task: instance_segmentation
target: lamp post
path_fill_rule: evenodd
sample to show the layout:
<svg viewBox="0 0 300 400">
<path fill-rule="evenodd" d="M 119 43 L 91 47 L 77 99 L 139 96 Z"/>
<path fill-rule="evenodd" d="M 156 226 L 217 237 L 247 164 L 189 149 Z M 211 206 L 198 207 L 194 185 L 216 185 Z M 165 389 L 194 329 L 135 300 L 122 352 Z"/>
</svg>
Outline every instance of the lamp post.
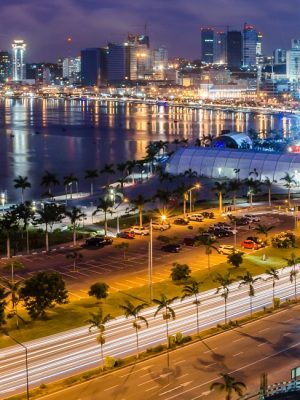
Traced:
<svg viewBox="0 0 300 400">
<path fill-rule="evenodd" d="M 26 346 L 13 337 L 9 335 L 10 334 L 6 331 L 5 330 L 5 334 L 9 337 L 16 343 L 22 347 L 25 351 L 25 359 L 26 377 L 26 396 L 27 400 L 31 399 L 30 398 L 29 389 L 29 377 L 28 360 L 28 350 Z"/>
<path fill-rule="evenodd" d="M 3 215 L 4 213 L 4 207 L 6 200 L 6 196 L 5 192 L 1 192 L 1 198 L 2 210 Z"/>
<path fill-rule="evenodd" d="M 150 221 L 150 236 L 149 245 L 148 264 L 148 277 L 149 283 L 150 297 L 150 301 L 152 301 L 153 297 L 153 237 L 152 218 Z"/>
<path fill-rule="evenodd" d="M 186 202 L 185 204 L 186 199 L 186 195 L 188 196 L 189 200 L 189 204 L 190 214 L 192 211 L 192 191 L 195 190 L 200 189 L 201 185 L 198 183 L 196 183 L 196 184 L 185 192 L 184 197 L 184 217 L 186 217 Z"/>
</svg>

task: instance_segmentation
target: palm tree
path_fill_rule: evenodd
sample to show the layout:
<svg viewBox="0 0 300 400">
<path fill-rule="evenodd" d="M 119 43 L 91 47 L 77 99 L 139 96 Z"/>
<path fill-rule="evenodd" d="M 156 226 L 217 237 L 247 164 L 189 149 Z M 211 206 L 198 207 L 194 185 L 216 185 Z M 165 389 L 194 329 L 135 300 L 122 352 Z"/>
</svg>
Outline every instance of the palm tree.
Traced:
<svg viewBox="0 0 300 400">
<path fill-rule="evenodd" d="M 253 168 L 253 170 L 249 172 L 249 177 L 253 175 L 255 178 L 255 180 L 257 180 L 259 176 L 259 174 L 256 168 Z"/>
<path fill-rule="evenodd" d="M 225 325 L 227 322 L 227 302 L 229 294 L 230 289 L 229 287 L 233 282 L 234 281 L 231 277 L 229 272 L 228 272 L 223 275 L 219 273 L 217 273 L 215 278 L 214 281 L 216 282 L 220 285 L 217 289 L 216 293 L 217 295 L 220 291 L 221 293 L 221 297 L 223 297 L 224 301 L 224 305 Z"/>
<path fill-rule="evenodd" d="M 24 203 L 20 204 L 16 207 L 15 207 L 14 211 L 17 215 L 18 219 L 23 221 L 23 228 L 26 232 L 26 244 L 27 254 L 29 254 L 29 227 L 30 223 L 34 221 L 34 218 L 35 212 L 31 203 L 27 201 Z"/>
<path fill-rule="evenodd" d="M 273 300 L 273 304 L 274 306 L 275 294 L 275 289 L 276 281 L 280 280 L 279 279 L 279 274 L 278 270 L 277 270 L 273 267 L 272 267 L 268 269 L 264 272 L 268 275 L 268 278 L 265 280 L 272 280 L 272 288 L 273 292 L 272 296 Z"/>
<path fill-rule="evenodd" d="M 223 378 L 223 382 L 213 382 L 210 387 L 210 390 L 216 390 L 221 392 L 225 394 L 226 395 L 225 400 L 232 400 L 233 396 L 232 398 L 233 393 L 236 393 L 240 398 L 243 394 L 244 389 L 246 389 L 246 385 L 243 382 L 237 381 L 232 377 L 226 373 L 222 373 L 219 375 Z"/>
<path fill-rule="evenodd" d="M 266 225 L 262 224 L 258 224 L 256 228 L 254 230 L 259 234 L 265 235 L 266 240 L 267 240 L 269 232 L 273 229 L 275 228 L 273 226 L 269 226 L 269 227 Z"/>
<path fill-rule="evenodd" d="M 240 170 L 239 168 L 234 168 L 233 170 L 236 176 L 236 179 L 239 180 L 239 176 Z"/>
<path fill-rule="evenodd" d="M 210 256 L 214 250 L 218 251 L 217 247 L 215 246 L 218 242 L 217 241 L 210 238 L 211 237 L 203 236 L 199 236 L 195 242 L 196 246 L 204 246 L 205 248 L 205 254 L 207 255 L 208 259 L 208 270 L 210 270 Z"/>
<path fill-rule="evenodd" d="M 223 195 L 226 193 L 227 189 L 227 183 L 225 182 L 215 182 L 214 184 L 214 188 L 213 186 L 212 191 L 217 193 L 219 202 L 219 211 L 221 215 L 223 211 Z"/>
<path fill-rule="evenodd" d="M 90 181 L 90 194 L 93 195 L 94 191 L 94 185 L 93 181 L 99 177 L 98 170 L 96 169 L 89 169 L 85 170 L 85 179 Z"/>
<path fill-rule="evenodd" d="M 253 196 L 259 192 L 260 190 L 261 182 L 252 178 L 249 178 L 245 180 L 245 184 L 248 186 L 248 190 L 249 202 L 252 209 L 253 203 Z"/>
<path fill-rule="evenodd" d="M 69 174 L 71 175 L 64 176 L 63 179 L 63 183 L 65 188 L 66 198 L 67 200 L 68 190 L 68 186 L 70 189 L 70 197 L 72 200 L 73 188 L 73 184 L 74 182 L 77 186 L 77 193 L 78 191 L 78 178 L 72 173 Z"/>
<path fill-rule="evenodd" d="M 41 186 L 42 186 L 46 187 L 47 191 L 50 195 L 51 198 L 52 196 L 52 187 L 58 186 L 59 185 L 59 181 L 57 178 L 56 174 L 50 172 L 46 170 L 44 174 L 41 179 Z"/>
<path fill-rule="evenodd" d="M 134 176 L 133 172 L 134 174 L 134 169 L 137 163 L 136 160 L 129 160 L 126 162 L 127 166 L 128 173 L 129 175 L 133 174 L 132 177 L 132 182 L 134 185 L 135 181 Z"/>
<path fill-rule="evenodd" d="M 280 179 L 280 180 L 285 182 L 284 185 L 288 190 L 288 206 L 291 207 L 291 187 L 292 189 L 293 185 L 296 185 L 296 180 L 294 179 L 294 175 L 290 175 L 289 173 L 285 173 L 285 176 L 281 178 Z"/>
<path fill-rule="evenodd" d="M 149 202 L 143 195 L 139 195 L 134 199 L 129 201 L 138 209 L 139 213 L 139 217 L 140 227 L 144 226 L 143 225 L 143 211 L 146 203 Z"/>
<path fill-rule="evenodd" d="M 16 325 L 18 329 L 19 327 L 19 316 L 17 310 L 17 306 L 20 300 L 20 291 L 23 284 L 23 282 L 21 281 L 13 281 L 15 280 L 10 281 L 6 279 L 1 279 L 0 282 L 5 286 L 6 292 L 6 297 L 10 297 L 10 301 L 12 305 L 12 315 L 16 316 Z"/>
<path fill-rule="evenodd" d="M 238 279 L 241 280 L 239 287 L 247 285 L 249 289 L 248 295 L 249 293 L 250 307 L 250 314 L 252 317 L 252 299 L 255 295 L 255 293 L 254 284 L 262 278 L 258 277 L 254 278 L 252 274 L 251 274 L 248 270 L 244 276 L 238 276 Z"/>
<path fill-rule="evenodd" d="M 188 200 L 188 193 L 189 187 L 187 186 L 183 183 L 181 183 L 181 185 L 176 188 L 173 192 L 175 194 L 180 196 L 183 200 L 183 212 L 185 218 L 186 216 L 186 203 Z"/>
<path fill-rule="evenodd" d="M 167 190 L 161 189 L 157 189 L 157 191 L 155 195 L 154 194 L 154 199 L 159 199 L 161 205 L 163 210 L 163 214 L 166 214 L 166 212 L 169 201 L 171 194 L 171 192 Z"/>
<path fill-rule="evenodd" d="M 270 208 L 272 204 L 271 202 L 272 200 L 272 189 L 273 183 L 275 183 L 278 181 L 274 180 L 272 181 L 267 177 L 266 176 L 263 182 L 264 184 L 268 189 L 268 200 Z"/>
<path fill-rule="evenodd" d="M 295 301 L 297 298 L 297 276 L 299 271 L 296 269 L 296 265 L 300 263 L 300 257 L 295 257 L 297 256 L 293 253 L 291 253 L 290 258 L 285 258 L 283 259 L 287 262 L 287 266 L 292 268 L 290 271 L 290 282 L 293 283 L 294 281 L 294 291 Z"/>
<path fill-rule="evenodd" d="M 237 192 L 241 189 L 242 185 L 243 185 L 241 181 L 237 179 L 233 179 L 228 182 L 227 192 L 232 192 L 232 201 L 234 209 L 236 208 L 236 200 Z"/>
<path fill-rule="evenodd" d="M 10 241 L 11 235 L 14 231 L 18 230 L 19 225 L 18 224 L 18 219 L 17 214 L 13 211 L 9 211 L 4 214 L 3 213 L 0 219 L 0 232 L 3 232 L 6 236 L 6 238 L 7 258 L 11 258 L 11 248 Z"/>
<path fill-rule="evenodd" d="M 233 267 L 237 268 L 241 267 L 240 266 L 243 262 L 243 253 L 239 252 L 233 252 L 233 253 L 228 255 L 227 257 L 228 263 L 232 265 Z"/>
<path fill-rule="evenodd" d="M 197 172 L 193 170 L 190 168 L 186 170 L 185 170 L 183 174 L 185 178 L 186 177 L 190 179 L 194 178 L 198 176 Z"/>
<path fill-rule="evenodd" d="M 158 306 L 156 311 L 153 317 L 157 317 L 155 316 L 162 311 L 163 320 L 164 320 L 166 324 L 166 328 L 167 346 L 169 349 L 169 319 L 175 319 L 175 312 L 171 305 L 176 299 L 177 301 L 177 297 L 169 298 L 164 294 L 161 294 L 161 295 L 160 299 L 153 299 L 153 303 L 158 305 L 156 306 Z"/>
<path fill-rule="evenodd" d="M 121 184 L 121 189 L 122 191 L 124 187 L 124 183 L 126 176 L 126 172 L 128 172 L 128 164 L 126 163 L 119 163 L 116 168 L 121 174 L 121 179 L 120 177 L 119 181 Z"/>
<path fill-rule="evenodd" d="M 115 170 L 113 169 L 114 165 L 115 164 L 110 164 L 106 163 L 102 169 L 100 170 L 100 174 L 107 175 L 107 185 L 109 185 L 110 181 L 110 176 L 114 174 L 115 174 Z"/>
<path fill-rule="evenodd" d="M 91 318 L 86 322 L 90 324 L 89 331 L 93 330 L 91 329 L 96 328 L 98 331 L 97 341 L 99 345 L 100 343 L 101 349 L 102 369 L 104 369 L 104 361 L 103 348 L 106 341 L 105 339 L 105 335 L 104 334 L 106 329 L 106 325 L 109 321 L 113 320 L 113 317 L 109 314 L 103 315 L 103 311 L 100 307 L 97 313 L 91 313 Z"/>
<path fill-rule="evenodd" d="M 183 295 L 181 299 L 182 300 L 188 297 L 194 296 L 194 300 L 193 303 L 196 307 L 197 327 L 197 334 L 199 337 L 199 306 L 201 303 L 199 299 L 200 286 L 203 282 L 197 282 L 196 280 L 192 280 L 189 284 L 185 285 L 183 289 Z"/>
<path fill-rule="evenodd" d="M 21 202 L 24 203 L 24 193 L 25 189 L 26 189 L 31 187 L 31 183 L 29 181 L 27 176 L 22 177 L 24 176 L 19 175 L 18 177 L 14 179 L 15 185 L 13 186 L 17 189 L 21 189 Z"/>
<path fill-rule="evenodd" d="M 140 315 L 141 311 L 147 307 L 149 305 L 146 303 L 141 303 L 136 306 L 133 305 L 130 301 L 126 300 L 125 305 L 121 305 L 119 306 L 124 312 L 124 314 L 127 319 L 129 318 L 133 318 L 133 320 L 132 325 L 135 330 L 136 334 L 136 339 L 137 353 L 136 357 L 139 358 L 139 337 L 138 332 L 142 327 L 141 323 L 144 323 L 148 329 L 148 322 L 146 318 Z"/>
<path fill-rule="evenodd" d="M 61 222 L 65 214 L 65 208 L 62 206 L 58 206 L 55 204 L 45 204 L 43 209 L 42 210 L 38 210 L 37 212 L 39 216 L 36 221 L 37 224 L 44 224 L 45 226 L 45 240 L 46 250 L 48 253 L 49 249 L 49 226 L 51 230 L 52 228 L 54 223 L 59 222 Z"/>
<path fill-rule="evenodd" d="M 76 232 L 77 222 L 81 221 L 86 215 L 86 214 L 82 212 L 79 208 L 75 207 L 74 206 L 71 210 L 67 210 L 65 213 L 65 215 L 70 219 L 71 227 L 72 225 L 73 237 L 73 245 L 76 246 Z"/>
<path fill-rule="evenodd" d="M 104 223 L 105 235 L 107 235 L 108 226 L 107 225 L 107 213 L 110 211 L 113 204 L 110 200 L 101 198 L 99 198 L 97 207 L 95 211 L 94 210 L 93 215 L 96 215 L 99 211 L 103 211 L 104 215 Z"/>
<path fill-rule="evenodd" d="M 73 261 L 73 272 L 76 272 L 76 268 L 77 262 L 79 262 L 83 259 L 83 255 L 77 251 L 73 251 L 73 252 L 67 254 L 66 257 L 68 259 L 74 260 Z"/>
</svg>

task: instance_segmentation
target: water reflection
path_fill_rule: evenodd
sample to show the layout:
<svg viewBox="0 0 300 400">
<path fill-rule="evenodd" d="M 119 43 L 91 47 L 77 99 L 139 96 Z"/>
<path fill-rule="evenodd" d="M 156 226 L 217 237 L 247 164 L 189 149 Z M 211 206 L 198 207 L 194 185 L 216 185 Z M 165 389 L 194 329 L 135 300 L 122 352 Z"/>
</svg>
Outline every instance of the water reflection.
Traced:
<svg viewBox="0 0 300 400">
<path fill-rule="evenodd" d="M 61 177 L 72 172 L 76 174 L 83 180 L 84 170 L 88 168 L 101 168 L 105 162 L 117 163 L 130 159 L 139 159 L 144 157 L 147 144 L 151 140 L 167 140 L 172 141 L 176 138 L 186 138 L 193 144 L 197 138 L 211 134 L 220 135 L 223 129 L 242 132 L 252 129 L 259 131 L 262 138 L 270 131 L 286 136 L 298 134 L 300 122 L 298 116 L 258 114 L 246 112 L 233 112 L 226 110 L 197 109 L 173 106 L 167 107 L 160 105 L 130 104 L 123 101 L 83 101 L 56 99 L 32 99 L 16 100 L 6 99 L 0 101 L 0 189 L 8 189 L 13 194 L 13 178 L 19 174 L 28 176 L 32 184 L 32 191 L 34 196 L 40 195 L 39 181 L 44 170 L 47 169 L 58 172 Z"/>
</svg>

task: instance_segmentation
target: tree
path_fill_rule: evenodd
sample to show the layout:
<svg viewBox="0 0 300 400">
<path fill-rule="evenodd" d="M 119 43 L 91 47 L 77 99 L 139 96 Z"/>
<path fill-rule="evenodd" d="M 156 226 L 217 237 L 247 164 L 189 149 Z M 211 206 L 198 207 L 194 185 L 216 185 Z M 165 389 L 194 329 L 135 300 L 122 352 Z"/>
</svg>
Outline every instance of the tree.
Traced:
<svg viewBox="0 0 300 400">
<path fill-rule="evenodd" d="M 248 286 L 249 290 L 248 295 L 249 293 L 250 307 L 250 314 L 252 317 L 252 299 L 255 295 L 255 292 L 254 285 L 257 281 L 261 279 L 260 277 L 254 278 L 252 274 L 251 274 L 248 270 L 244 276 L 238 276 L 238 279 L 241 280 L 239 287 L 246 286 Z"/>
<path fill-rule="evenodd" d="M 173 267 L 172 267 L 170 276 L 173 282 L 174 281 L 175 282 L 187 280 L 190 277 L 191 271 L 190 267 L 186 264 L 173 263 Z"/>
<path fill-rule="evenodd" d="M 289 173 L 285 173 L 285 176 L 281 178 L 280 179 L 280 180 L 285 182 L 284 185 L 288 190 L 288 206 L 291 207 L 291 190 L 294 184 L 295 186 L 297 182 L 296 181 L 294 175 L 290 175 Z"/>
<path fill-rule="evenodd" d="M 0 232 L 4 232 L 2 233 L 5 234 L 6 238 L 7 258 L 11 258 L 11 245 L 10 240 L 12 232 L 18 230 L 18 221 L 17 214 L 13 211 L 8 211 L 0 217 Z"/>
<path fill-rule="evenodd" d="M 183 212 L 185 218 L 186 216 L 186 202 L 188 199 L 188 193 L 189 187 L 184 184 L 186 183 L 181 183 L 181 185 L 176 188 L 173 192 L 174 194 L 178 195 L 182 198 L 183 202 Z"/>
<path fill-rule="evenodd" d="M 49 226 L 51 230 L 54 224 L 54 223 L 61 222 L 65 214 L 65 208 L 62 206 L 54 204 L 45 204 L 43 209 L 37 211 L 37 212 L 39 216 L 36 220 L 36 224 L 44 224 L 45 226 L 45 240 L 46 250 L 48 253 L 49 249 Z"/>
<path fill-rule="evenodd" d="M 276 281 L 280 280 L 279 279 L 279 274 L 278 270 L 277 270 L 273 267 L 272 267 L 268 269 L 264 272 L 268 275 L 268 278 L 265 280 L 272 280 L 272 288 L 273 293 L 272 295 L 273 303 L 274 305 L 275 295 L 275 289 Z"/>
<path fill-rule="evenodd" d="M 126 256 L 129 246 L 130 245 L 126 242 L 122 242 L 117 244 L 116 243 L 115 248 L 116 248 L 122 251 L 123 251 L 123 258 L 124 262 L 126 260 Z"/>
<path fill-rule="evenodd" d="M 121 184 L 121 190 L 123 190 L 124 186 L 124 182 L 126 178 L 126 172 L 128 172 L 128 164 L 126 163 L 119 163 L 116 168 L 121 174 L 119 181 Z"/>
<path fill-rule="evenodd" d="M 245 183 L 248 187 L 248 191 L 247 195 L 249 196 L 249 201 L 251 208 L 253 205 L 253 196 L 259 192 L 260 190 L 261 182 L 257 180 L 252 178 L 249 178 L 245 180 Z"/>
<path fill-rule="evenodd" d="M 73 237 L 73 245 L 76 246 L 76 232 L 77 222 L 81 221 L 86 215 L 86 214 L 82 212 L 79 208 L 75 207 L 74 206 L 71 210 L 67 210 L 65 213 L 65 215 L 70 219 L 71 227 L 72 225 Z"/>
<path fill-rule="evenodd" d="M 199 236 L 196 240 L 195 245 L 198 246 L 204 246 L 205 248 L 205 254 L 207 255 L 208 259 L 208 270 L 210 270 L 210 255 L 212 254 L 213 250 L 218 251 L 217 247 L 215 246 L 218 242 L 217 241 L 210 238 L 211 237 L 203 236 Z"/>
<path fill-rule="evenodd" d="M 184 176 L 185 177 L 189 179 L 192 179 L 197 177 L 198 176 L 197 172 L 193 170 L 190 168 L 186 170 L 185 170 L 183 174 Z"/>
<path fill-rule="evenodd" d="M 200 286 L 203 282 L 198 282 L 194 280 L 192 280 L 189 284 L 184 286 L 183 291 L 183 295 L 181 299 L 183 301 L 186 297 L 190 297 L 194 296 L 194 300 L 193 303 L 196 307 L 197 325 L 197 334 L 199 337 L 199 308 L 200 302 L 199 298 Z"/>
<path fill-rule="evenodd" d="M 233 283 L 233 279 L 231 277 L 229 272 L 228 272 L 223 275 L 219 273 L 217 273 L 215 278 L 214 281 L 216 282 L 220 285 L 217 289 L 216 293 L 217 295 L 220 291 L 221 293 L 221 297 L 223 297 L 224 301 L 224 305 L 225 325 L 227 322 L 227 302 L 230 290 L 229 286 Z"/>
<path fill-rule="evenodd" d="M 99 177 L 98 170 L 96 169 L 89 169 L 85 170 L 85 179 L 90 181 L 90 194 L 93 195 L 94 191 L 94 180 L 98 178 Z"/>
<path fill-rule="evenodd" d="M 273 229 L 275 228 L 273 226 L 269 226 L 269 227 L 266 225 L 262 224 L 258 224 L 256 228 L 254 230 L 259 234 L 265 235 L 265 239 L 267 240 L 269 232 Z"/>
<path fill-rule="evenodd" d="M 21 281 L 10 281 L 6 279 L 1 279 L 0 281 L 4 286 L 6 290 L 6 294 L 5 297 L 9 297 L 10 299 L 9 303 L 10 302 L 12 306 L 12 310 L 10 314 L 16 317 L 16 326 L 18 329 L 19 325 L 19 316 L 17 310 L 17 306 L 20 300 L 20 291 L 23 284 L 23 282 Z M 0 296 L 0 309 L 1 309 L 1 294 Z M 1 310 L 0 310 L 0 314 L 1 314 Z M 0 319 L 1 321 L 1 317 L 0 315 Z M 0 321 L 0 325 L 1 327 L 1 323 Z"/>
<path fill-rule="evenodd" d="M 155 195 L 154 194 L 154 199 L 158 199 L 162 208 L 163 211 L 162 211 L 164 215 L 166 214 L 169 201 L 171 194 L 171 192 L 167 190 L 161 189 L 157 189 L 157 191 Z"/>
<path fill-rule="evenodd" d="M 125 163 L 127 164 L 127 168 L 129 175 L 132 175 L 132 181 L 133 185 L 135 183 L 134 174 L 134 169 L 137 163 L 136 160 L 129 160 Z"/>
<path fill-rule="evenodd" d="M 236 179 L 239 180 L 239 176 L 240 170 L 239 168 L 234 168 L 233 170 L 236 176 Z"/>
<path fill-rule="evenodd" d="M 293 253 L 292 252 L 289 258 L 285 258 L 283 259 L 287 262 L 287 266 L 292 268 L 290 271 L 290 282 L 293 283 L 294 283 L 294 291 L 295 301 L 297 298 L 297 276 L 299 272 L 296 268 L 297 264 L 299 264 L 300 262 L 300 257 L 295 257 L 297 256 Z"/>
<path fill-rule="evenodd" d="M 77 251 L 73 251 L 73 252 L 67 254 L 66 257 L 68 259 L 74 260 L 73 261 L 73 272 L 77 271 L 76 270 L 76 267 L 77 263 L 81 261 L 83 259 L 83 255 Z"/>
<path fill-rule="evenodd" d="M 228 263 L 234 267 L 235 268 L 239 268 L 240 266 L 243 262 L 243 253 L 239 252 L 233 252 L 233 253 L 227 256 Z"/>
<path fill-rule="evenodd" d="M 41 179 L 41 186 L 47 187 L 46 188 L 47 190 L 50 195 L 51 198 L 52 196 L 52 188 L 59 185 L 59 181 L 56 175 L 56 174 L 50 172 L 46 170 L 44 174 Z"/>
<path fill-rule="evenodd" d="M 65 283 L 60 274 L 55 272 L 40 272 L 24 281 L 24 285 L 21 289 L 20 293 L 26 309 L 32 319 L 35 319 L 46 316 L 46 310 L 55 306 L 55 304 L 66 304 L 68 301 L 68 293 L 65 287 Z"/>
<path fill-rule="evenodd" d="M 238 191 L 240 190 L 243 184 L 242 183 L 239 179 L 233 179 L 228 182 L 227 190 L 228 192 L 232 192 L 232 201 L 233 207 L 235 210 L 236 206 L 236 199 Z"/>
<path fill-rule="evenodd" d="M 167 345 L 169 349 L 169 319 L 175 319 L 175 312 L 171 306 L 172 303 L 176 300 L 177 300 L 177 297 L 169 298 L 164 294 L 161 294 L 160 299 L 153 299 L 153 303 L 157 305 L 157 309 L 154 315 L 155 318 L 162 310 L 162 317 L 166 324 L 166 329 Z"/>
<path fill-rule="evenodd" d="M 212 191 L 217 193 L 219 202 L 219 211 L 221 215 L 223 211 L 223 197 L 227 190 L 227 183 L 225 182 L 215 182 Z"/>
<path fill-rule="evenodd" d="M 143 195 L 139 195 L 134 199 L 129 201 L 138 209 L 139 213 L 139 219 L 140 227 L 144 226 L 143 225 L 143 211 L 146 203 L 149 202 Z"/>
<path fill-rule="evenodd" d="M 22 220 L 23 222 L 23 228 L 26 232 L 26 246 L 27 254 L 29 254 L 29 226 L 32 221 L 33 223 L 35 213 L 31 202 L 26 201 L 25 203 L 19 204 L 19 205 L 15 207 L 14 211 L 16 214 L 19 221 Z"/>
<path fill-rule="evenodd" d="M 77 186 L 77 193 L 78 191 L 78 178 L 72 173 L 69 174 L 71 175 L 67 175 L 63 177 L 63 182 L 65 189 L 66 197 L 67 199 L 68 191 L 68 186 L 70 189 L 70 197 L 72 200 L 73 188 L 73 184 L 74 182 Z"/>
<path fill-rule="evenodd" d="M 267 177 L 266 176 L 263 182 L 263 184 L 267 187 L 268 191 L 268 199 L 269 205 L 271 208 L 272 202 L 272 191 L 273 183 L 275 183 L 278 181 L 274 180 L 272 181 Z"/>
<path fill-rule="evenodd" d="M 18 177 L 14 179 L 14 183 L 16 184 L 13 186 L 17 189 L 21 189 L 21 203 L 24 203 L 24 193 L 25 189 L 29 188 L 31 187 L 31 183 L 29 181 L 27 176 L 22 177 L 24 176 L 19 175 Z"/>
<path fill-rule="evenodd" d="M 108 226 L 107 225 L 107 214 L 111 209 L 112 205 L 113 207 L 113 203 L 111 200 L 107 199 L 99 198 L 98 200 L 98 204 L 96 209 L 93 213 L 93 215 L 96 215 L 99 211 L 103 211 L 104 215 L 104 225 L 105 235 L 107 235 Z"/>
<path fill-rule="evenodd" d="M 225 394 L 226 395 L 225 400 L 232 400 L 233 393 L 236 393 L 240 398 L 243 394 L 244 389 L 246 389 L 246 385 L 243 382 L 237 381 L 232 377 L 226 373 L 221 373 L 220 375 L 224 381 L 220 382 L 213 382 L 210 387 L 210 391 L 216 390 L 221 392 Z"/>
<path fill-rule="evenodd" d="M 106 324 L 110 321 L 114 319 L 110 314 L 105 314 L 104 316 L 103 311 L 100 307 L 97 313 L 91 313 L 91 318 L 86 322 L 90 324 L 89 331 L 90 333 L 94 327 L 95 328 L 96 328 L 98 332 L 97 341 L 99 345 L 100 343 L 101 349 L 102 369 L 104 369 L 104 363 L 103 348 L 106 341 L 104 333 L 105 333 L 106 328 Z"/>
<path fill-rule="evenodd" d="M 88 291 L 88 295 L 96 297 L 97 300 L 101 300 L 107 298 L 108 295 L 109 285 L 103 282 L 96 282 L 90 286 L 90 290 Z"/>
<path fill-rule="evenodd" d="M 140 315 L 141 311 L 145 309 L 148 305 L 147 303 L 141 303 L 136 306 L 133 305 L 130 301 L 126 300 L 124 305 L 120 305 L 120 307 L 124 312 L 124 314 L 127 319 L 129 318 L 133 318 L 133 322 L 132 325 L 135 330 L 136 334 L 136 341 L 137 353 L 136 357 L 139 358 L 139 337 L 138 332 L 142 327 L 141 323 L 144 323 L 148 329 L 148 322 L 146 318 Z"/>
<path fill-rule="evenodd" d="M 0 287 L 0 330 L 6 322 L 5 317 L 5 311 L 7 303 L 6 300 L 5 301 L 7 295 L 5 289 L 2 287 Z"/>
<path fill-rule="evenodd" d="M 113 169 L 114 165 L 115 164 L 110 164 L 106 163 L 102 169 L 100 170 L 100 174 L 107 175 L 107 185 L 109 185 L 110 181 L 110 176 L 115 174 L 115 170 Z"/>
</svg>

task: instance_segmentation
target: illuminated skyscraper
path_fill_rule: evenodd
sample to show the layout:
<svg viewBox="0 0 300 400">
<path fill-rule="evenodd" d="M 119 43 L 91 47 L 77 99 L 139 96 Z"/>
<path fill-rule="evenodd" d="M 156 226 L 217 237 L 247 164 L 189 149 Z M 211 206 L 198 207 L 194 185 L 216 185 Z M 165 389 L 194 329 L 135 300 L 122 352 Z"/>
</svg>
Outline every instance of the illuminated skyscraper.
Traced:
<svg viewBox="0 0 300 400">
<path fill-rule="evenodd" d="M 216 31 L 215 40 L 214 58 L 214 62 L 218 64 L 225 64 L 226 62 L 226 50 L 227 36 L 225 32 L 221 31 L 217 32 Z"/>
<path fill-rule="evenodd" d="M 258 41 L 257 32 L 254 26 L 245 23 L 243 33 L 243 66 L 247 68 L 251 67 L 256 66 L 257 43 Z"/>
<path fill-rule="evenodd" d="M 0 82 L 2 83 L 6 82 L 11 78 L 12 68 L 12 59 L 11 54 L 7 53 L 9 52 L 1 51 L 0 54 Z"/>
<path fill-rule="evenodd" d="M 14 40 L 13 45 L 12 43 L 13 57 L 13 81 L 22 81 L 26 79 L 25 68 L 24 56 L 26 49 L 27 44 L 23 41 L 25 40 Z"/>
<path fill-rule="evenodd" d="M 201 31 L 201 59 L 204 63 L 210 64 L 214 62 L 214 41 L 215 33 L 214 28 L 209 27 L 207 28 L 202 28 Z"/>
<path fill-rule="evenodd" d="M 286 51 L 286 75 L 290 82 L 299 82 L 300 80 L 300 39 L 293 39 L 292 42 L 292 48 Z"/>
</svg>

